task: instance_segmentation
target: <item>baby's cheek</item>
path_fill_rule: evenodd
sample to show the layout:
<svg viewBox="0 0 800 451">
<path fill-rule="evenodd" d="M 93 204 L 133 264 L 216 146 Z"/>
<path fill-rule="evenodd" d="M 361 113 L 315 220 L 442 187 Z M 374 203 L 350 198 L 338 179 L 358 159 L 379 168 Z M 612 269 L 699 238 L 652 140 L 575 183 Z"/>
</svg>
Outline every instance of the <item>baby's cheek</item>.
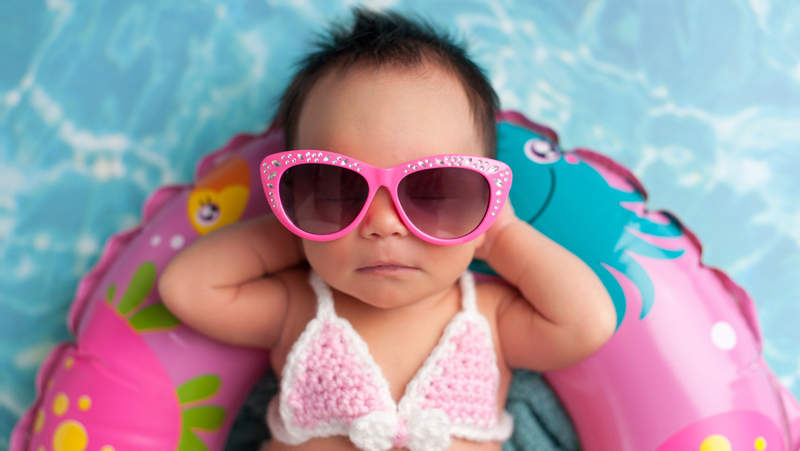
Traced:
<svg viewBox="0 0 800 451">
<path fill-rule="evenodd" d="M 433 269 L 438 272 L 440 271 L 449 274 L 454 274 L 456 278 L 467 268 L 475 256 L 475 252 L 479 244 L 482 244 L 482 237 L 469 242 L 451 246 L 444 246 L 430 245 L 435 247 L 422 258 Z"/>
<path fill-rule="evenodd" d="M 357 247 L 350 243 L 347 236 L 339 239 L 330 241 L 313 241 L 303 239 L 303 246 L 306 259 L 313 270 L 319 274 L 323 279 L 330 284 L 335 284 L 342 277 L 356 269 L 359 261 Z"/>
</svg>

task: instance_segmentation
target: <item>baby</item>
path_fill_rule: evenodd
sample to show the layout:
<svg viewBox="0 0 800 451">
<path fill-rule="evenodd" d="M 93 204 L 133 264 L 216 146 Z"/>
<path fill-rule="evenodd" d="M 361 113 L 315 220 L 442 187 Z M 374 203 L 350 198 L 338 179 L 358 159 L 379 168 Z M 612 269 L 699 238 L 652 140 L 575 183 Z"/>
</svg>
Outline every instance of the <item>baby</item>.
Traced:
<svg viewBox="0 0 800 451">
<path fill-rule="evenodd" d="M 598 278 L 581 260 L 516 217 L 506 198 L 512 177 L 506 165 L 494 160 L 497 98 L 481 71 L 466 57 L 463 49 L 429 26 L 394 14 L 357 10 L 351 28 L 336 28 L 305 62 L 283 97 L 276 124 L 285 130 L 287 151 L 264 160 L 264 182 L 274 214 L 228 227 L 201 238 L 176 257 L 163 273 L 158 286 L 164 301 L 177 316 L 200 332 L 229 343 L 271 349 L 271 366 L 281 378 L 281 393 L 270 403 L 267 418 L 273 437 L 269 450 L 499 450 L 512 431 L 512 419 L 503 409 L 513 369 L 554 370 L 575 364 L 602 346 L 614 332 L 615 316 L 611 300 Z M 486 261 L 508 283 L 476 282 L 467 268 L 474 257 Z"/>
</svg>

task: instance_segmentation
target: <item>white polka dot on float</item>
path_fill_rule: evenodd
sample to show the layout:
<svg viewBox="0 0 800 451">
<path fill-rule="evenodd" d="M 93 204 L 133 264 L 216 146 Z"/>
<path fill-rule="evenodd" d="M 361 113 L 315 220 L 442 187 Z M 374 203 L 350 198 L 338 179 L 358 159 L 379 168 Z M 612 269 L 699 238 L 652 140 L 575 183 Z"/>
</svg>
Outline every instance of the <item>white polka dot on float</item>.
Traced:
<svg viewBox="0 0 800 451">
<path fill-rule="evenodd" d="M 737 342 L 737 336 L 733 327 L 728 323 L 724 321 L 718 321 L 711 327 L 711 339 L 715 346 L 722 350 L 728 351 L 734 348 Z"/>
<path fill-rule="evenodd" d="M 173 250 L 177 250 L 182 248 L 185 244 L 185 240 L 183 236 L 181 235 L 174 235 L 170 240 L 170 246 Z"/>
</svg>

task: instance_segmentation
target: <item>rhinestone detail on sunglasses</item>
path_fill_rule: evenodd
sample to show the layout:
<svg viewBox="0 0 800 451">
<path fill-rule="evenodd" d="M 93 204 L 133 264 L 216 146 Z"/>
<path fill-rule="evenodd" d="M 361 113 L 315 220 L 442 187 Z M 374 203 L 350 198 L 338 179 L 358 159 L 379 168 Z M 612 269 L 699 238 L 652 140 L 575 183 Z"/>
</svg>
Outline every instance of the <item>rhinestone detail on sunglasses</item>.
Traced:
<svg viewBox="0 0 800 451">
<path fill-rule="evenodd" d="M 326 240 L 335 239 L 350 231 L 354 223 L 360 222 L 365 209 L 372 200 L 377 189 L 375 185 L 387 187 L 404 223 L 414 234 L 427 241 L 437 244 L 458 244 L 471 240 L 490 226 L 507 198 L 507 192 L 511 183 L 511 170 L 504 163 L 484 157 L 453 154 L 432 156 L 416 160 L 391 168 L 377 168 L 360 162 L 356 159 L 331 152 L 315 150 L 299 150 L 278 153 L 265 157 L 262 163 L 262 181 L 269 203 L 279 220 L 297 235 L 314 240 Z M 462 168 L 482 174 L 491 192 L 483 218 L 473 230 L 460 237 L 443 238 L 430 235 L 419 229 L 404 210 L 398 197 L 398 187 L 402 179 L 407 175 L 422 170 L 447 167 Z M 367 183 L 369 192 L 355 219 L 337 232 L 322 234 L 313 234 L 302 229 L 288 218 L 279 199 L 280 177 L 292 166 L 314 163 L 346 168 L 361 174 Z M 369 168 L 368 174 L 363 171 L 364 167 Z M 403 173 L 395 174 L 400 168 Z M 376 171 L 382 175 L 375 177 Z"/>
</svg>

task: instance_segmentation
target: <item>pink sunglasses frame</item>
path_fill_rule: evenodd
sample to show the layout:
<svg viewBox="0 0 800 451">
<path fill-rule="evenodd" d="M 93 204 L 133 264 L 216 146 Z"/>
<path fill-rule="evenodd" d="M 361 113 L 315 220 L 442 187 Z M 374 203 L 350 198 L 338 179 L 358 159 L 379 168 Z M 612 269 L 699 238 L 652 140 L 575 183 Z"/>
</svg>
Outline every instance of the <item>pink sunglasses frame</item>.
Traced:
<svg viewBox="0 0 800 451">
<path fill-rule="evenodd" d="M 315 241 L 328 241 L 340 238 L 348 234 L 360 224 L 378 189 L 382 186 L 388 189 L 397 212 L 405 226 L 416 236 L 428 242 L 439 245 L 457 245 L 473 240 L 486 231 L 494 222 L 507 199 L 512 181 L 511 169 L 503 162 L 488 158 L 469 155 L 450 154 L 433 156 L 409 162 L 390 168 L 380 168 L 369 165 L 354 158 L 327 151 L 313 150 L 292 150 L 269 155 L 262 160 L 261 169 L 262 184 L 270 206 L 279 221 L 289 230 L 298 236 Z M 397 193 L 399 182 L 406 176 L 414 172 L 441 167 L 459 167 L 471 170 L 480 174 L 486 179 L 490 189 L 489 205 L 483 219 L 475 229 L 462 237 L 445 239 L 427 235 L 415 226 L 405 213 L 400 203 Z M 281 202 L 279 186 L 282 175 L 290 168 L 299 164 L 327 164 L 344 167 L 357 172 L 365 178 L 369 187 L 368 196 L 363 207 L 351 224 L 338 232 L 325 235 L 312 234 L 302 230 L 290 221 Z"/>
</svg>

